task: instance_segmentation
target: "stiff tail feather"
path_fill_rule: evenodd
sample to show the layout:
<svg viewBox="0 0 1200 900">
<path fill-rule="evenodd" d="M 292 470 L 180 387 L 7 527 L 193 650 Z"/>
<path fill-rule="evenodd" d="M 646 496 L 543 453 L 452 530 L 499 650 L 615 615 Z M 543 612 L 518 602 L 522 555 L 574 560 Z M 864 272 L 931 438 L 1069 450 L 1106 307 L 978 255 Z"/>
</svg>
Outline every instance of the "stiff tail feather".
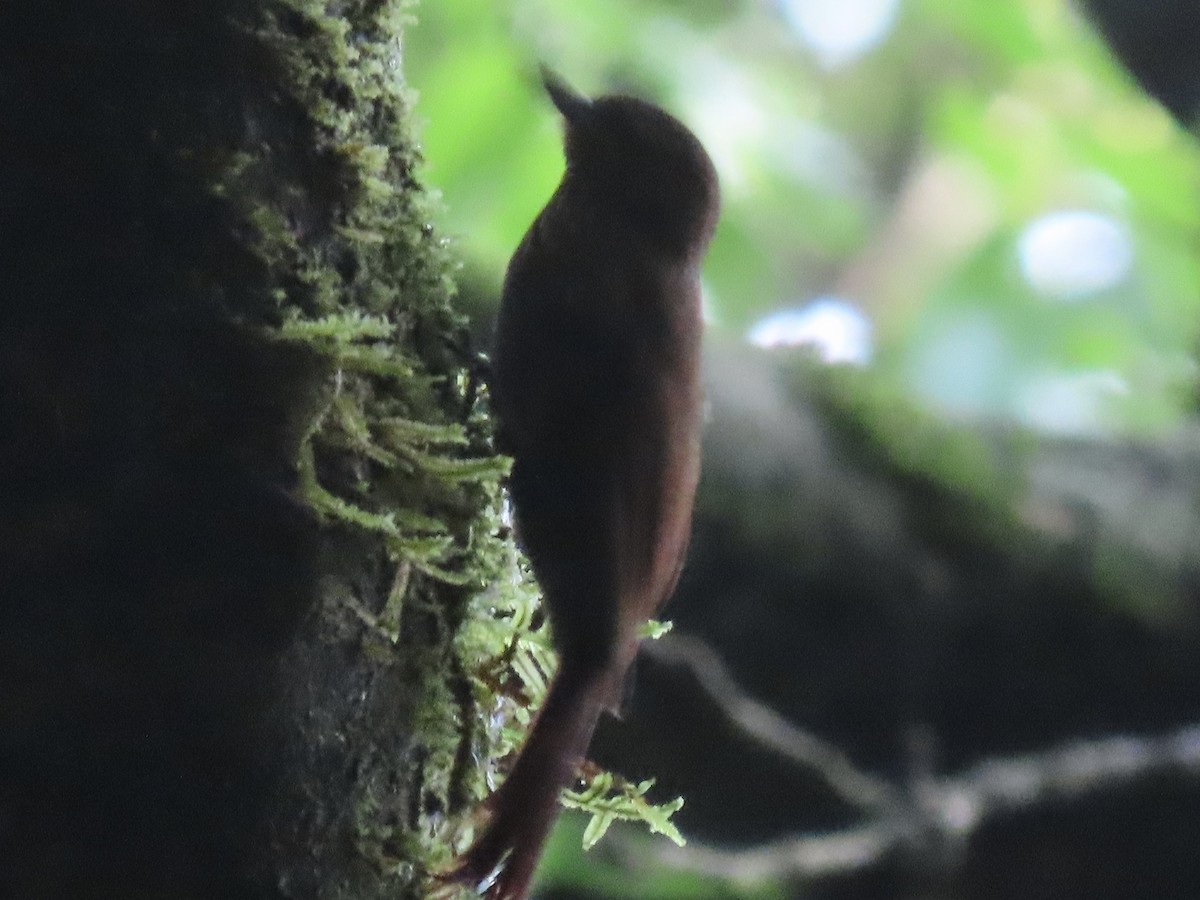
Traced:
<svg viewBox="0 0 1200 900">
<path fill-rule="evenodd" d="M 558 814 L 560 790 L 571 782 L 585 754 L 601 710 L 607 702 L 611 679 L 609 671 L 584 671 L 564 666 L 556 675 L 529 736 L 506 780 L 487 802 L 492 815 L 486 827 L 444 879 L 480 888 L 487 900 L 525 900 L 544 843 Z"/>
</svg>

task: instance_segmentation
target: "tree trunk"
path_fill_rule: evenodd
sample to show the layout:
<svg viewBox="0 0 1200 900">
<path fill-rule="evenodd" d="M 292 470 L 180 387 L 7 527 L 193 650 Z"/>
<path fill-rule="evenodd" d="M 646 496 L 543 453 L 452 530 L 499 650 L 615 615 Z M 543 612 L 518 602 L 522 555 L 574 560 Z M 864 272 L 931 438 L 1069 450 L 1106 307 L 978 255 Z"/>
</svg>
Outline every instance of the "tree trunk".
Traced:
<svg viewBox="0 0 1200 900">
<path fill-rule="evenodd" d="M 381 0 L 339 3 L 111 0 L 6 4 L 0 42 L 2 306 L 0 338 L 0 895 L 15 897 L 418 897 L 427 865 L 449 856 L 438 823 L 468 807 L 474 793 L 472 693 L 451 642 L 469 603 L 511 557 L 496 535 L 498 476 L 450 304 L 449 261 L 416 181 L 400 62 L 401 3 Z"/>
</svg>

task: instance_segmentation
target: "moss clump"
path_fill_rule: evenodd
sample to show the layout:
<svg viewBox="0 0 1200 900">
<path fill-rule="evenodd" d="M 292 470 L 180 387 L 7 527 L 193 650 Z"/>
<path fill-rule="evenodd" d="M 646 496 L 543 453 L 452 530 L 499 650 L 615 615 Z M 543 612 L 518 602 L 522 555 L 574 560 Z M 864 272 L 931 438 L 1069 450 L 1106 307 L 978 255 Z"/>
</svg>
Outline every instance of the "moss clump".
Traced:
<svg viewBox="0 0 1200 900">
<path fill-rule="evenodd" d="M 455 639 L 472 597 L 497 588 L 512 559 L 511 543 L 499 536 L 499 484 L 508 464 L 490 450 L 490 423 L 478 404 L 472 359 L 462 350 L 464 324 L 452 307 L 451 259 L 429 224 L 430 210 L 414 179 L 415 155 L 406 124 L 410 97 L 400 77 L 400 32 L 406 21 L 405 3 L 342 3 L 334 14 L 322 3 L 293 2 L 272 7 L 252 33 L 272 49 L 296 107 L 303 110 L 311 155 L 268 212 L 248 211 L 261 237 L 257 247 L 267 266 L 284 274 L 276 292 L 282 320 L 268 332 L 279 342 L 302 345 L 319 358 L 326 373 L 321 398 L 298 450 L 298 493 L 325 523 L 326 540 L 317 618 L 288 658 L 292 728 L 298 725 L 295 785 L 273 832 L 289 878 L 317 896 L 420 896 L 428 869 L 450 858 L 445 829 L 470 810 L 479 775 L 470 763 L 478 741 L 474 692 L 460 664 Z M 233 198 L 263 179 L 272 158 L 241 164 L 221 192 Z"/>
</svg>

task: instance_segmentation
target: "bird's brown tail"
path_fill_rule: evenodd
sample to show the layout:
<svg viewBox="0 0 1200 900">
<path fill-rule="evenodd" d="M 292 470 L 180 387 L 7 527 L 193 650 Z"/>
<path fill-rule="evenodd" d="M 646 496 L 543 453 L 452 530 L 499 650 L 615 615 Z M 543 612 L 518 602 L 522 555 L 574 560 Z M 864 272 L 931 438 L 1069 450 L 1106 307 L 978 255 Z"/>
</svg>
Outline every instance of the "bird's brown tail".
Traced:
<svg viewBox="0 0 1200 900">
<path fill-rule="evenodd" d="M 482 886 L 494 875 L 482 894 L 489 900 L 522 900 L 526 897 L 543 845 L 558 814 L 560 790 L 571 782 L 585 754 L 601 710 L 611 692 L 609 673 L 562 667 L 554 679 L 531 732 L 506 780 L 487 802 L 492 815 L 485 829 L 445 877 L 465 885 Z"/>
</svg>

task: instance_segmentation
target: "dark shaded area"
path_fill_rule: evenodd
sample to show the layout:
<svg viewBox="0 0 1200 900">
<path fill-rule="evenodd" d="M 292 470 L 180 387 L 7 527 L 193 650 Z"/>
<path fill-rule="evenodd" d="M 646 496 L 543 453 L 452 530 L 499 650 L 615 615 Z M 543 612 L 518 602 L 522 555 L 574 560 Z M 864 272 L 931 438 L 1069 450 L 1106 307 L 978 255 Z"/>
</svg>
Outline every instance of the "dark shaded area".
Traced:
<svg viewBox="0 0 1200 900">
<path fill-rule="evenodd" d="M 294 452 L 302 422 L 290 397 L 313 373 L 311 363 L 293 350 L 271 350 L 214 320 L 206 325 L 169 320 L 142 326 L 113 302 L 105 327 L 40 323 L 0 328 L 0 365 L 6 433 L 0 445 L 3 597 L 0 637 L 0 807 L 3 811 L 0 868 L 10 896 L 160 896 L 168 884 L 174 896 L 243 896 L 248 889 L 240 874 L 261 802 L 270 791 L 270 755 L 258 722 L 275 689 L 273 661 L 311 601 L 317 534 L 315 518 L 288 496 L 287 452 Z M 111 300 L 80 284 L 76 295 L 96 304 Z"/>
<path fill-rule="evenodd" d="M 1200 790 L 1195 783 L 1164 779 L 1132 791 L 1119 791 L 1088 802 L 1048 810 L 1035 817 L 1021 817 L 982 831 L 962 871 L 963 896 L 975 900 L 998 900 L 1017 896 L 1030 898 L 1095 897 L 1194 897 L 1200 881 L 1200 864 L 1194 851 L 1200 826 Z"/>
<path fill-rule="evenodd" d="M 314 415 L 327 366 L 306 348 L 272 341 L 257 327 L 278 321 L 277 280 L 246 214 L 254 203 L 278 200 L 310 238 L 334 197 L 287 189 L 287 180 L 314 179 L 323 168 L 313 153 L 312 125 L 279 88 L 277 61 L 246 25 L 268 5 L 237 2 L 6 4 L 0 36 L 0 117 L 5 124 L 0 175 L 0 715 L 0 895 L 12 897 L 214 898 L 296 896 L 274 870 L 267 835 L 285 784 L 304 781 L 302 717 L 283 697 L 308 696 L 282 678 L 298 627 L 312 610 L 318 571 L 345 567 L 311 512 L 294 499 L 296 453 Z M 272 157 L 268 176 L 234 197 L 216 191 L 217 177 L 247 145 Z M 335 721 L 350 701 L 332 680 L 320 712 Z M 291 831 L 298 843 L 332 824 L 325 821 Z M 302 301 L 306 289 L 293 283 L 290 298 Z"/>
<path fill-rule="evenodd" d="M 1190 0 L 1083 0 L 1082 4 L 1116 55 L 1146 91 L 1160 101 L 1185 126 L 1193 125 L 1200 110 L 1200 62 L 1196 50 L 1200 35 L 1200 8 Z"/>
<path fill-rule="evenodd" d="M 31 348 L 57 372 L 53 401 L 20 404 L 21 439 L 5 443 L 1 569 L 5 574 L 1 659 L 0 801 L 5 825 L 0 843 L 0 881 L 9 897 L 158 896 L 250 896 L 244 862 L 261 805 L 270 792 L 270 758 L 259 720 L 273 693 L 273 662 L 310 598 L 316 523 L 284 493 L 277 475 L 253 466 L 215 462 L 163 447 L 179 437 L 151 395 L 178 386 L 179 362 L 138 366 L 124 374 L 97 340 L 61 344 L 70 360 L 32 343 L 27 333 L 19 351 L 3 346 L 4 383 L 25 399 L 47 388 L 36 370 L 9 368 L 13 357 Z M 192 346 L 213 354 L 188 372 L 213 375 L 245 360 L 243 355 L 221 353 L 192 334 Z M 176 397 L 192 416 L 220 418 L 211 397 Z M 164 336 L 133 335 L 136 346 L 178 350 Z M 79 401 L 99 420 L 71 420 L 65 408 Z M 84 359 L 67 383 L 58 379 Z M 125 415 L 137 408 L 135 430 Z M 262 388 L 257 378 L 242 386 Z"/>
</svg>

